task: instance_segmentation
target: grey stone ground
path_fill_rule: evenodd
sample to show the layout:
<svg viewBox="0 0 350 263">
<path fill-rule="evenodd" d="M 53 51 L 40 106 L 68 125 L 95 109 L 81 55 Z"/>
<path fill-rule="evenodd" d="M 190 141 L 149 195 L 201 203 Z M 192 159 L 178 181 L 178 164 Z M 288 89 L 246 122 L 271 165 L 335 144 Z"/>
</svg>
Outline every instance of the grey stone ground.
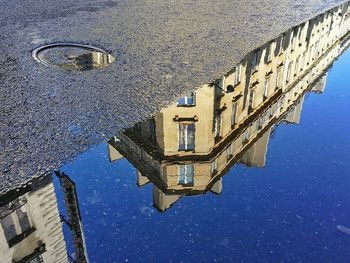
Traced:
<svg viewBox="0 0 350 263">
<path fill-rule="evenodd" d="M 282 0 L 192 1 L 186 0 L 169 1 L 153 0 L 106 1 L 30 0 L 24 1 L 14 0 L 10 1 L 0 0 L 0 168 L 0 193 L 27 180 L 45 170 L 59 168 L 62 163 L 69 161 L 80 153 L 114 135 L 118 130 L 130 126 L 159 109 L 190 90 L 222 75 L 226 72 L 248 52 L 292 26 L 345 1 L 335 0 L 304 0 L 292 1 Z M 64 41 L 89 44 L 109 50 L 117 59 L 109 68 L 83 72 L 71 72 L 47 67 L 34 61 L 30 52 L 39 45 Z"/>
</svg>

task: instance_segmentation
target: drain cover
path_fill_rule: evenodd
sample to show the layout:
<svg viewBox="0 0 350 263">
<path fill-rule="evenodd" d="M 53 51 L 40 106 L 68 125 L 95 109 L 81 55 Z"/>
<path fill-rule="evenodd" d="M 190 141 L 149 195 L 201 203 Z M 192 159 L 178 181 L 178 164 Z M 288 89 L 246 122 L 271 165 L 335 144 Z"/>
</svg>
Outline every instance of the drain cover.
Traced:
<svg viewBox="0 0 350 263">
<path fill-rule="evenodd" d="M 35 60 L 46 65 L 59 67 L 65 69 L 82 71 L 106 67 L 114 61 L 114 57 L 104 50 L 99 48 L 87 45 L 83 45 L 70 43 L 56 43 L 42 46 L 35 49 L 32 53 Z"/>
</svg>

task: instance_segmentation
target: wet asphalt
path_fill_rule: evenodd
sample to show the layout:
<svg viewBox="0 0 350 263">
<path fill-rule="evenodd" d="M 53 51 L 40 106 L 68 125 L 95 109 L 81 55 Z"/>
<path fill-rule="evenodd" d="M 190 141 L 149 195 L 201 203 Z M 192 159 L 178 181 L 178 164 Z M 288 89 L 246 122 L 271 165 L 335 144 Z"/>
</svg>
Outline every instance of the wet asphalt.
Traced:
<svg viewBox="0 0 350 263">
<path fill-rule="evenodd" d="M 26 182 L 32 177 L 59 168 L 63 163 L 68 162 L 81 153 L 114 135 L 123 128 L 129 127 L 194 89 L 221 76 L 232 68 L 245 54 L 291 27 L 345 1 L 328 0 L 324 1 L 283 1 L 271 0 L 249 1 L 186 1 L 182 0 L 172 1 L 84 1 L 20 0 L 8 1 L 0 0 L 0 153 L 0 193 Z M 38 46 L 56 42 L 69 42 L 93 45 L 109 51 L 116 59 L 110 66 L 102 69 L 80 72 L 47 67 L 33 60 L 30 52 Z"/>
</svg>

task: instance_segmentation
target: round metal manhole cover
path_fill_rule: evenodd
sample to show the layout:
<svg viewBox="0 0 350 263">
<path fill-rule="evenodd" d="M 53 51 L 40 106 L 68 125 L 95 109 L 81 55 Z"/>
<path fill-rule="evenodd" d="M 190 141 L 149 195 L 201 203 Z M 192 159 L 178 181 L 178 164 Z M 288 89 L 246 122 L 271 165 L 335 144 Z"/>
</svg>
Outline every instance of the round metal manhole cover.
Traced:
<svg viewBox="0 0 350 263">
<path fill-rule="evenodd" d="M 106 67 L 114 61 L 114 57 L 104 50 L 99 48 L 87 45 L 74 44 L 70 43 L 56 43 L 39 47 L 35 49 L 32 53 L 35 60 L 46 65 L 50 66 L 54 66 L 69 70 L 75 70 L 82 71 L 101 68 Z"/>
</svg>

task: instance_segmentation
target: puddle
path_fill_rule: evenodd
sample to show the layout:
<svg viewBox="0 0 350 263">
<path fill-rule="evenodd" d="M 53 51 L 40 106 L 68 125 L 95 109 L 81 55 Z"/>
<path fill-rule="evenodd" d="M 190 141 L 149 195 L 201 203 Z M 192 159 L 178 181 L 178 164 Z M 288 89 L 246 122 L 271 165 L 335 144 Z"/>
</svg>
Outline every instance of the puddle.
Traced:
<svg viewBox="0 0 350 263">
<path fill-rule="evenodd" d="M 48 66 L 53 66 L 61 68 L 68 70 L 72 70 L 83 71 L 101 68 L 105 67 L 112 63 L 115 60 L 114 57 L 104 50 L 99 48 L 87 45 L 83 45 L 70 43 L 58 43 L 54 44 L 45 45 L 35 49 L 32 53 L 34 59 L 39 62 Z"/>
<path fill-rule="evenodd" d="M 330 261 L 345 262 L 349 257 L 348 243 L 350 211 L 339 207 L 350 202 L 348 193 L 350 178 L 346 176 L 349 170 L 348 129 L 344 116 L 348 116 L 348 104 L 342 99 L 349 91 L 345 88 L 348 81 L 341 70 L 348 67 L 349 52 L 343 55 L 349 45 L 350 9 L 343 16 L 327 12 L 294 27 L 249 53 L 224 76 L 188 94 L 149 118 L 116 135 L 108 141 L 80 155 L 71 163 L 66 163 L 54 178 L 50 175 L 32 179 L 28 184 L 0 196 L 1 239 L 5 244 L 0 256 L 9 255 L 7 262 L 23 262 L 29 258 L 49 262 L 118 262 L 166 262 L 170 261 L 203 262 L 317 262 Z M 85 70 L 103 67 L 113 62 L 113 57 L 102 49 L 72 44 L 53 44 L 36 49 L 33 53 L 34 58 L 44 64 L 71 70 Z M 70 123 L 68 130 L 72 136 L 78 136 L 83 130 L 78 124 Z M 13 256 L 9 252 L 13 246 L 19 252 Z M 339 57 L 337 64 L 329 70 Z M 326 94 L 329 89 L 334 95 Z M 168 73 L 166 79 L 173 78 Z"/>
</svg>

